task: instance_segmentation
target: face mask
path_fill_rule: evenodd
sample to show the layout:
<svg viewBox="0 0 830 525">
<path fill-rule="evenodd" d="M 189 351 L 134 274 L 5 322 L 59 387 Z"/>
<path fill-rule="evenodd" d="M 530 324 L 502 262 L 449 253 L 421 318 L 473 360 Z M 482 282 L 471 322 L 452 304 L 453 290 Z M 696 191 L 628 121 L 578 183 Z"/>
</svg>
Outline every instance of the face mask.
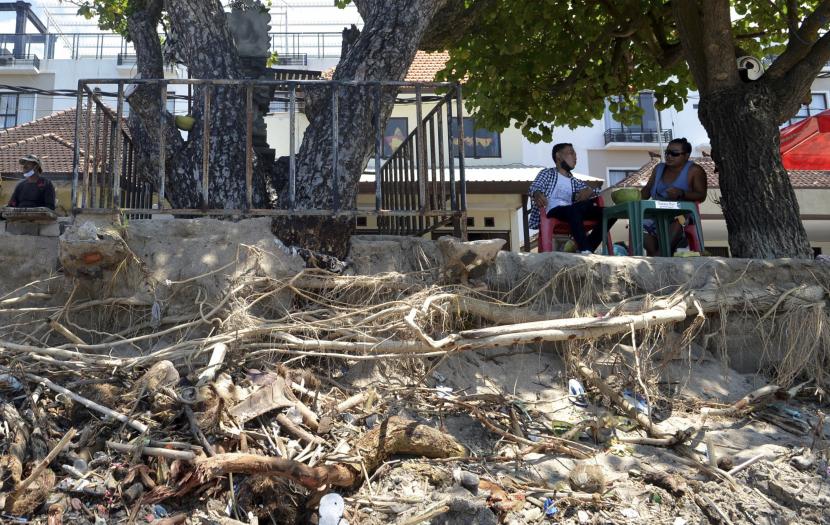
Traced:
<svg viewBox="0 0 830 525">
<path fill-rule="evenodd" d="M 30 177 L 34 174 L 34 171 L 32 170 L 29 171 L 23 174 L 24 178 L 28 179 Z"/>
</svg>

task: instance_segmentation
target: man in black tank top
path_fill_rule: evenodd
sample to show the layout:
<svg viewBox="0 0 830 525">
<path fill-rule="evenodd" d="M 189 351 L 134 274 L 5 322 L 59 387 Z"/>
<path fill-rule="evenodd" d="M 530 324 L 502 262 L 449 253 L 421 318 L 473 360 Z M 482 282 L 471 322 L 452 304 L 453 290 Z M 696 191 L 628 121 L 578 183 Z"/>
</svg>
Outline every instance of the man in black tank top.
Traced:
<svg viewBox="0 0 830 525">
<path fill-rule="evenodd" d="M 692 149 L 691 144 L 684 138 L 678 138 L 669 142 L 665 151 L 665 161 L 661 177 L 661 186 L 666 187 L 660 193 L 658 200 L 702 202 L 707 198 L 707 182 L 706 173 L 700 165 L 693 162 L 688 171 L 688 189 L 674 186 L 689 159 Z M 644 224 L 644 248 L 649 256 L 657 256 L 659 251 L 656 228 L 652 223 Z M 641 199 L 651 199 L 657 176 L 659 164 L 652 171 L 649 181 L 641 190 Z M 681 239 L 682 225 L 676 220 L 671 223 L 670 235 L 673 249 Z"/>
</svg>

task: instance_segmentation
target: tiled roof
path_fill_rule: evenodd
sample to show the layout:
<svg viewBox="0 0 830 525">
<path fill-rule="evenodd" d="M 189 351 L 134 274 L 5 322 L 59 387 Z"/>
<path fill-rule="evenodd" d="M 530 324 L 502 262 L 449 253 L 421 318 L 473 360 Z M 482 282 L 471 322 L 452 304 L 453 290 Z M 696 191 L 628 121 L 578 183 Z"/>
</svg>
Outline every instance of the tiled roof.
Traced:
<svg viewBox="0 0 830 525">
<path fill-rule="evenodd" d="M 19 158 L 27 154 L 33 154 L 39 156 L 43 162 L 44 174 L 66 174 L 72 172 L 74 142 L 75 138 L 75 108 L 70 108 L 16 127 L 0 131 L 0 174 L 11 175 L 20 173 Z M 82 148 L 80 152 L 82 163 L 86 152 Z M 107 107 L 109 114 L 114 113 Z"/>
<path fill-rule="evenodd" d="M 415 58 L 412 63 L 404 80 L 408 82 L 433 82 L 437 73 L 444 68 L 449 56 L 447 52 L 436 52 L 430 53 L 422 51 L 417 51 Z"/>
<path fill-rule="evenodd" d="M 830 189 L 830 171 L 804 170 L 788 170 L 793 188 Z M 635 173 L 631 175 L 616 185 L 616 187 L 637 186 L 644 186 L 647 182 L 654 167 L 659 163 L 660 159 L 652 159 Z M 718 174 L 715 171 L 715 163 L 711 157 L 701 157 L 691 159 L 702 167 L 706 173 L 707 177 L 707 183 L 709 188 L 719 188 Z"/>
<path fill-rule="evenodd" d="M 417 51 L 416 55 L 403 81 L 410 82 L 433 82 L 437 73 L 443 69 L 449 57 L 448 52 L 433 52 Z M 328 80 L 332 79 L 336 68 L 332 67 L 321 74 L 322 78 Z"/>
</svg>

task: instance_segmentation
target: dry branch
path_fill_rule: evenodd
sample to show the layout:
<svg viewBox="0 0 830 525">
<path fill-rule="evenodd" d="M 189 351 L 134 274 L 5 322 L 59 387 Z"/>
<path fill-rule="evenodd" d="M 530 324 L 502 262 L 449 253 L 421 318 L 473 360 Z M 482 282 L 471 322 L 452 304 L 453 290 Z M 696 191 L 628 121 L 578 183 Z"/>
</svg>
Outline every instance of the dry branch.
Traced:
<svg viewBox="0 0 830 525">
<path fill-rule="evenodd" d="M 115 419 L 133 428 L 143 434 L 147 432 L 148 428 L 145 424 L 135 420 L 73 392 L 57 384 L 46 378 L 25 372 L 22 376 L 30 380 L 41 384 L 54 391 L 65 395 L 77 402 L 90 409 L 106 415 Z"/>
</svg>

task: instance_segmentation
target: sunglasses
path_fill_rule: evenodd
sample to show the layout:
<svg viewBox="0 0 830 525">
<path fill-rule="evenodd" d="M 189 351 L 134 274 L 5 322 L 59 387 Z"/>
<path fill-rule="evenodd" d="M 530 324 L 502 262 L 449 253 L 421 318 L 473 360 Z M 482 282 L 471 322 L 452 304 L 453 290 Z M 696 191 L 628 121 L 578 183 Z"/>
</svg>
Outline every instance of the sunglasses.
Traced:
<svg viewBox="0 0 830 525">
<path fill-rule="evenodd" d="M 683 156 L 686 153 L 682 151 L 674 151 L 666 148 L 665 153 L 668 156 L 675 157 Z"/>
</svg>

